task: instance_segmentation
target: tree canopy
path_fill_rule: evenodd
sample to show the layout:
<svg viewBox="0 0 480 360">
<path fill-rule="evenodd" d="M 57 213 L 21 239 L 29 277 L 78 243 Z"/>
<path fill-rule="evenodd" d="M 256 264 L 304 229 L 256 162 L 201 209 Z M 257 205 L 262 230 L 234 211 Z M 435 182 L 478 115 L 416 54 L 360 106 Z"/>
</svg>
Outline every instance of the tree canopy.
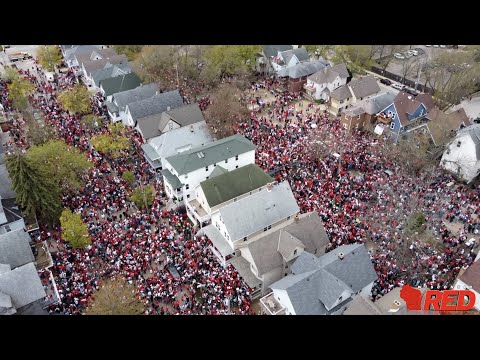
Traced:
<svg viewBox="0 0 480 360">
<path fill-rule="evenodd" d="M 134 173 L 128 170 L 126 170 L 122 175 L 122 179 L 126 181 L 129 185 L 131 185 L 133 184 L 135 180 L 135 177 Z"/>
<path fill-rule="evenodd" d="M 135 188 L 129 198 L 130 201 L 134 202 L 138 209 L 143 209 L 146 207 L 146 203 L 150 208 L 152 206 L 154 198 L 154 187 L 151 185 L 147 185 L 149 186 L 146 186 Z"/>
<path fill-rule="evenodd" d="M 39 215 L 44 221 L 51 222 L 57 221 L 61 211 L 60 200 L 60 191 L 58 185 L 46 174 L 42 171 L 40 167 L 27 158 L 24 154 L 18 152 L 6 158 L 6 166 L 12 181 L 13 189 L 16 194 L 16 202 L 23 208 L 27 215 Z"/>
<path fill-rule="evenodd" d="M 85 248 L 91 243 L 91 239 L 89 235 L 87 224 L 83 223 L 80 214 L 75 214 L 69 209 L 64 209 L 60 217 L 61 228 L 62 232 L 62 238 L 70 244 L 74 248 Z"/>
<path fill-rule="evenodd" d="M 13 106 L 18 110 L 22 111 L 27 109 L 29 104 L 28 101 L 28 96 L 34 93 L 35 89 L 34 85 L 27 79 L 23 77 L 17 76 L 19 77 L 14 78 L 12 82 L 7 86 L 8 90 L 8 98 L 13 102 Z"/>
<path fill-rule="evenodd" d="M 91 96 L 88 90 L 85 86 L 79 84 L 69 89 L 65 90 L 58 95 L 58 99 L 62 106 L 68 111 L 75 113 L 89 113 L 91 110 Z"/>
<path fill-rule="evenodd" d="M 82 117 L 81 122 L 82 124 L 91 129 L 101 125 L 102 124 L 102 120 L 100 117 L 93 114 L 87 114 Z"/>
<path fill-rule="evenodd" d="M 32 146 L 27 153 L 27 157 L 30 161 L 38 166 L 49 178 L 54 179 L 62 189 L 70 190 L 78 190 L 83 184 L 82 174 L 93 165 L 87 160 L 86 156 L 77 149 L 70 146 L 60 140 L 51 140 L 44 144 Z"/>
<path fill-rule="evenodd" d="M 9 83 L 15 80 L 19 79 L 20 75 L 18 71 L 14 68 L 10 66 L 5 66 L 4 68 L 4 72 L 2 75 L 2 79 Z"/>
<path fill-rule="evenodd" d="M 240 101 L 241 91 L 236 86 L 228 84 L 222 84 L 217 87 L 211 96 L 212 103 L 205 112 L 205 118 L 208 126 L 214 136 L 218 139 L 224 138 L 236 134 L 236 124 L 246 120 L 249 114 L 247 107 Z"/>
<path fill-rule="evenodd" d="M 55 68 L 60 66 L 62 62 L 62 57 L 59 48 L 55 45 L 51 45 L 47 46 L 39 46 L 37 52 L 37 60 L 42 67 L 48 71 L 51 72 L 55 70 Z"/>
<path fill-rule="evenodd" d="M 130 62 L 135 60 L 137 56 L 141 51 L 144 46 L 142 45 L 113 45 L 113 49 L 119 54 L 125 54 Z"/>
<path fill-rule="evenodd" d="M 111 133 L 107 134 L 103 134 L 95 136 L 90 140 L 91 144 L 95 147 L 97 151 L 110 156 L 113 158 L 118 158 L 122 156 L 126 150 L 130 148 L 130 143 L 128 139 L 124 134 L 124 126 L 120 123 L 115 124 L 110 124 L 108 127 Z"/>
<path fill-rule="evenodd" d="M 139 297 L 135 285 L 129 283 L 124 279 L 108 279 L 103 281 L 100 287 L 100 289 L 93 294 L 93 301 L 85 313 L 87 315 L 139 315 L 145 312 L 145 305 Z"/>
</svg>

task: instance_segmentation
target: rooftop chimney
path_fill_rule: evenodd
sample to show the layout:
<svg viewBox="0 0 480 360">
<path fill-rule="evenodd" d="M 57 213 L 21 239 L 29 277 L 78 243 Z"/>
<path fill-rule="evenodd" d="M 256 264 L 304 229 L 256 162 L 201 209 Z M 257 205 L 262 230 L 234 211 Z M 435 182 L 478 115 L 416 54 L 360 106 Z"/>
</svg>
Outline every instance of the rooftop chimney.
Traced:
<svg viewBox="0 0 480 360">
<path fill-rule="evenodd" d="M 339 259 L 342 260 L 343 260 L 345 255 L 343 254 L 345 253 L 341 252 L 338 254 Z"/>
<path fill-rule="evenodd" d="M 158 95 L 159 93 L 158 89 L 155 93 L 155 95 Z"/>
<path fill-rule="evenodd" d="M 171 107 L 169 105 L 167 108 L 167 111 L 170 111 L 171 109 Z"/>
<path fill-rule="evenodd" d="M 294 216 L 294 220 L 295 222 L 299 222 L 299 214 L 298 213 Z"/>
</svg>

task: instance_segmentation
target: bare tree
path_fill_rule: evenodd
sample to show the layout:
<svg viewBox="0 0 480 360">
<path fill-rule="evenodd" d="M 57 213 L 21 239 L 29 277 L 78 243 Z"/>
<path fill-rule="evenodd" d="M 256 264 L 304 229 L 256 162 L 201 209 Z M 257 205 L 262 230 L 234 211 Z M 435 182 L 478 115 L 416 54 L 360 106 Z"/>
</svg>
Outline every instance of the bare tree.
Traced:
<svg viewBox="0 0 480 360">
<path fill-rule="evenodd" d="M 418 62 L 417 58 L 412 56 L 410 59 L 404 59 L 402 62 L 402 68 L 401 75 L 402 73 L 403 82 L 404 84 L 407 77 L 413 74 L 413 70 L 417 67 Z"/>
<path fill-rule="evenodd" d="M 240 101 L 242 94 L 239 88 L 231 84 L 222 84 L 217 87 L 211 97 L 212 104 L 208 108 L 205 113 L 205 119 L 213 135 L 218 139 L 224 138 L 232 135 L 236 133 L 236 124 L 246 120 L 249 114 L 247 107 Z"/>
</svg>

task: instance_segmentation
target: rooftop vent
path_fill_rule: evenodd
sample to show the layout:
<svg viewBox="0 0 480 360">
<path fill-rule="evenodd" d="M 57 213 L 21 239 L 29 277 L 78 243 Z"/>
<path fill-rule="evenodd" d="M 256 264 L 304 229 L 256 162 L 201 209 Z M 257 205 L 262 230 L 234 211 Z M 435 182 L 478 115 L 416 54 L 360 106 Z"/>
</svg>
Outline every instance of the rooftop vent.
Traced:
<svg viewBox="0 0 480 360">
<path fill-rule="evenodd" d="M 170 111 L 171 109 L 171 107 L 169 105 L 167 108 L 167 111 Z"/>
<path fill-rule="evenodd" d="M 342 259 L 340 260 L 344 259 L 345 254 L 342 252 L 341 251 L 338 255 L 339 259 Z"/>
<path fill-rule="evenodd" d="M 197 154 L 198 158 L 204 158 L 205 156 L 203 152 L 198 152 Z"/>
<path fill-rule="evenodd" d="M 273 183 L 268 183 L 267 186 L 267 191 L 271 192 L 269 191 L 271 191 L 273 187 Z"/>
<path fill-rule="evenodd" d="M 194 132 L 194 128 L 193 125 L 190 125 L 190 132 Z"/>
<path fill-rule="evenodd" d="M 294 221 L 297 222 L 299 221 L 299 214 L 297 213 L 294 217 Z"/>
<path fill-rule="evenodd" d="M 413 98 L 410 96 L 408 96 L 409 101 L 411 99 Z"/>
</svg>

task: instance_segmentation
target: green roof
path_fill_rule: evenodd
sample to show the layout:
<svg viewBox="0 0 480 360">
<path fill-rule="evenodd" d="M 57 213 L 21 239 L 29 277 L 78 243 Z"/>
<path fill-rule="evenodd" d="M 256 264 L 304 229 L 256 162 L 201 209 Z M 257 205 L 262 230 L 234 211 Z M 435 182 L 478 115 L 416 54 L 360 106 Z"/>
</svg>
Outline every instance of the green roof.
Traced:
<svg viewBox="0 0 480 360">
<path fill-rule="evenodd" d="M 243 136 L 237 134 L 232 136 L 206 144 L 206 145 L 196 147 L 192 149 L 166 158 L 179 175 L 186 174 L 198 169 L 215 164 L 219 162 L 256 149 L 255 146 Z"/>
<path fill-rule="evenodd" d="M 183 185 L 179 179 L 178 178 L 178 177 L 171 173 L 168 169 L 165 169 L 161 171 L 162 175 L 165 177 L 168 182 L 173 188 L 175 190 L 179 188 L 183 187 Z"/>
<path fill-rule="evenodd" d="M 259 188 L 275 180 L 267 174 L 256 165 L 255 164 L 251 164 L 215 177 L 207 180 L 200 183 L 210 208 L 222 203 L 223 203 L 248 192 Z"/>
<path fill-rule="evenodd" d="M 102 87 L 105 93 L 105 96 L 109 96 L 115 93 L 130 90 L 136 88 L 141 85 L 141 81 L 139 77 L 134 73 L 128 73 L 130 74 L 116 76 L 102 80 L 99 85 Z"/>
<path fill-rule="evenodd" d="M 219 165 L 217 165 L 209 176 L 209 178 L 213 178 L 224 174 L 227 173 L 229 172 L 227 171 L 229 170 L 225 169 Z"/>
</svg>

